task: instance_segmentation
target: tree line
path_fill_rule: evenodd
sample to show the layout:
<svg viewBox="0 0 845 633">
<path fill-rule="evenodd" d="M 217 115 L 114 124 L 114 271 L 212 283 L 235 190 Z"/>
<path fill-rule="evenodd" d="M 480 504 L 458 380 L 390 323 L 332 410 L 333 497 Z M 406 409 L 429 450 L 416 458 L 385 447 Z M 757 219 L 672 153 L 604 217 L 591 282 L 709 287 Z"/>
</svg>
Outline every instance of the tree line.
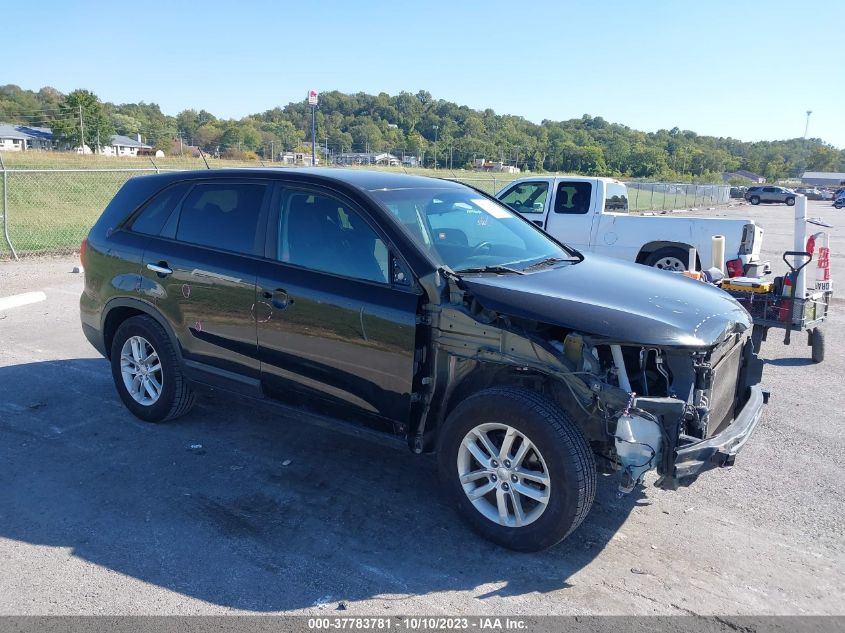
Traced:
<svg viewBox="0 0 845 633">
<path fill-rule="evenodd" d="M 751 142 L 701 135 L 675 127 L 646 133 L 590 115 L 564 121 L 545 120 L 537 124 L 518 116 L 497 114 L 492 109 L 478 110 L 433 97 L 429 92 L 369 95 L 364 93 L 348 94 L 332 91 L 321 94 L 315 122 L 320 153 L 365 152 L 390 152 L 398 156 L 414 156 L 430 167 L 435 163 L 455 169 L 470 167 L 474 159 L 500 161 L 529 170 L 573 172 L 591 175 L 672 180 L 721 181 L 720 173 L 742 169 L 763 175 L 771 181 L 797 176 L 803 171 L 845 171 L 845 153 L 818 138 Z M 305 100 L 237 119 L 222 119 L 205 110 L 186 109 L 175 116 L 165 115 L 156 103 L 118 104 L 103 102 L 88 90 L 77 90 L 65 95 L 48 86 L 36 92 L 9 85 L 0 87 L 0 122 L 52 127 L 56 140 L 77 147 L 82 136 L 91 148 L 116 133 L 131 136 L 141 134 L 146 143 L 169 154 L 191 151 L 192 146 L 221 157 L 272 159 L 284 151 L 310 151 L 310 109 Z"/>
</svg>

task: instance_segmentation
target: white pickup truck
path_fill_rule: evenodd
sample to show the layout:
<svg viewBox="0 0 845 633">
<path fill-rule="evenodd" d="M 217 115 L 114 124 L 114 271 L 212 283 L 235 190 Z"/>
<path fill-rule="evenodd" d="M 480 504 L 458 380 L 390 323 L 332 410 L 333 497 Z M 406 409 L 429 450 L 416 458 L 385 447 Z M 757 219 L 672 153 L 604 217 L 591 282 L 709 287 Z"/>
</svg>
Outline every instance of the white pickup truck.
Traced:
<svg viewBox="0 0 845 633">
<path fill-rule="evenodd" d="M 712 236 L 724 235 L 726 268 L 730 275 L 761 276 L 768 268 L 768 262 L 759 261 L 763 230 L 750 219 L 629 215 L 627 188 L 623 183 L 610 178 L 550 177 L 522 178 L 512 182 L 499 192 L 496 197 L 561 241 L 578 249 L 669 270 L 682 271 L 688 268 L 690 246 L 697 250 L 697 268 L 710 268 L 712 261 Z"/>
</svg>

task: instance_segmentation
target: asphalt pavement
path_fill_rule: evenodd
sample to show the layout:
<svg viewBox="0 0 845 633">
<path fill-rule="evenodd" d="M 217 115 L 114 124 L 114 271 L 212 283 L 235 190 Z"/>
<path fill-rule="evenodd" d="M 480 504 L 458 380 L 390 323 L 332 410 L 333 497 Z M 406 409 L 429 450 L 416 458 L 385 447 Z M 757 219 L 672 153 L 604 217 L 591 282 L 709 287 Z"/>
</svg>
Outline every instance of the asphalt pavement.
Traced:
<svg viewBox="0 0 845 633">
<path fill-rule="evenodd" d="M 827 360 L 814 365 L 803 334 L 784 347 L 780 332 L 772 332 L 761 351 L 767 362 L 763 383 L 773 394 L 762 421 L 732 469 L 707 472 L 693 486 L 669 493 L 650 486 L 618 498 L 616 476 L 602 476 L 593 512 L 567 541 L 545 552 L 525 555 L 505 551 L 475 536 L 443 501 L 433 461 L 312 425 L 301 415 L 282 415 L 257 404 L 213 394 L 186 417 L 165 425 L 146 425 L 129 414 L 115 393 L 107 363 L 84 340 L 77 315 L 82 276 L 72 273 L 73 257 L 0 262 L 0 297 L 42 291 L 46 299 L 0 311 L 0 614 L 217 614 L 221 613 L 418 614 L 842 614 L 845 594 L 844 514 L 841 477 L 845 476 L 843 318 L 835 306 L 827 327 Z M 781 205 L 720 210 L 717 214 L 756 217 L 765 228 L 765 252 L 774 263 L 791 245 L 791 209 Z M 845 240 L 833 238 L 833 279 L 845 281 Z M 810 209 L 836 223 L 845 213 L 814 202 Z"/>
</svg>

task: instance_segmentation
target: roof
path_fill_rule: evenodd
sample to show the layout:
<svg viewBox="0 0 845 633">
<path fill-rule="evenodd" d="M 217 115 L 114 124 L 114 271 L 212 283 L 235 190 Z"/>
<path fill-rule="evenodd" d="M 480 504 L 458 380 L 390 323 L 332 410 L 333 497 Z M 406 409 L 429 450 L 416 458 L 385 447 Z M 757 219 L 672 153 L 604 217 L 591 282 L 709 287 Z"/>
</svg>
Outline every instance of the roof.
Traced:
<svg viewBox="0 0 845 633">
<path fill-rule="evenodd" d="M 142 176 L 144 178 L 164 180 L 168 182 L 173 181 L 212 178 L 242 178 L 246 175 L 261 178 L 291 178 L 318 183 L 342 183 L 364 191 L 374 191 L 382 189 L 417 188 L 459 188 L 463 186 L 459 183 L 444 179 L 381 171 L 335 168 L 249 168 L 234 168 L 168 172 L 157 175 Z"/>
<path fill-rule="evenodd" d="M 26 140 L 27 139 L 35 139 L 52 140 L 52 132 L 50 128 L 37 127 L 22 125 L 0 123 L 0 138 L 6 138 Z"/>
<path fill-rule="evenodd" d="M 808 171 L 803 173 L 802 178 L 832 179 L 839 180 L 845 180 L 845 172 L 812 172 Z"/>
<path fill-rule="evenodd" d="M 136 139 L 122 135 L 113 135 L 111 138 L 111 146 L 122 146 L 142 148 L 151 148 L 151 146 L 144 144 L 140 142 Z"/>
</svg>

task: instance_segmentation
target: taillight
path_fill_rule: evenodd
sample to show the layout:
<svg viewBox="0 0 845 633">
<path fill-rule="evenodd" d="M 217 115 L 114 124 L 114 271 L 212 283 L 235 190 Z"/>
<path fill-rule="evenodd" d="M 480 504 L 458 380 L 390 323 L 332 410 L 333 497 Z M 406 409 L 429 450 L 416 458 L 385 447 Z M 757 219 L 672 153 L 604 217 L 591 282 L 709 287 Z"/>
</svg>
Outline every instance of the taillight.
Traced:
<svg viewBox="0 0 845 633">
<path fill-rule="evenodd" d="M 727 272 L 729 277 L 739 277 L 743 276 L 744 272 L 743 264 L 741 260 L 737 258 L 726 262 L 726 266 Z"/>
<path fill-rule="evenodd" d="M 86 257 L 88 246 L 88 242 L 87 238 L 82 240 L 80 247 L 80 263 L 84 269 L 86 265 Z"/>
</svg>

